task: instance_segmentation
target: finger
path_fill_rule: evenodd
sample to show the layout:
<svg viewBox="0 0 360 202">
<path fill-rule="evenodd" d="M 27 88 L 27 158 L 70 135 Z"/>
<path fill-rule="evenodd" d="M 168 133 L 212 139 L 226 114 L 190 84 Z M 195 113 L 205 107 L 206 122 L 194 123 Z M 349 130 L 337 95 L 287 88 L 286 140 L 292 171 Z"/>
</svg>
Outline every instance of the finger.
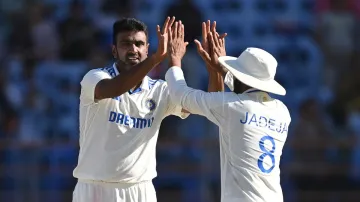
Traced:
<svg viewBox="0 0 360 202">
<path fill-rule="evenodd" d="M 207 38 L 206 23 L 204 22 L 202 22 L 202 39 L 203 43 L 206 43 L 207 42 Z"/>
<path fill-rule="evenodd" d="M 187 42 L 186 42 L 184 43 L 186 47 L 189 43 Z"/>
<path fill-rule="evenodd" d="M 182 41 L 184 41 L 185 35 L 184 24 L 181 25 Z M 187 43 L 187 42 L 186 41 L 186 43 Z"/>
<path fill-rule="evenodd" d="M 219 36 L 220 45 L 223 47 L 225 47 L 225 38 L 227 35 L 227 33 L 224 33 Z"/>
<path fill-rule="evenodd" d="M 214 43 L 211 31 L 208 35 L 209 49 L 209 51 L 212 51 L 214 47 Z"/>
<path fill-rule="evenodd" d="M 220 45 L 218 34 L 215 30 L 212 30 L 212 37 L 214 41 L 214 46 L 219 47 Z"/>
<path fill-rule="evenodd" d="M 157 25 L 157 36 L 160 37 L 161 36 L 161 32 L 160 27 L 161 26 Z"/>
<path fill-rule="evenodd" d="M 168 28 L 168 38 L 169 42 L 172 42 L 173 38 L 172 29 L 170 28 Z"/>
<path fill-rule="evenodd" d="M 201 44 L 198 40 L 195 39 L 194 41 L 196 45 L 198 51 L 200 54 L 200 50 L 204 49 L 203 48 Z"/>
<path fill-rule="evenodd" d="M 211 29 L 212 32 L 216 32 L 216 22 L 215 20 L 212 24 Z"/>
<path fill-rule="evenodd" d="M 178 37 L 177 34 L 178 26 L 179 22 L 175 22 L 175 24 L 173 30 L 173 39 L 176 39 Z"/>
<path fill-rule="evenodd" d="M 225 47 L 225 38 L 221 38 L 220 37 L 221 47 Z"/>
<path fill-rule="evenodd" d="M 220 35 L 220 39 L 221 37 L 222 39 L 226 37 L 227 35 L 227 33 L 224 33 Z"/>
<path fill-rule="evenodd" d="M 214 41 L 212 35 L 211 31 L 210 33 L 209 31 L 208 36 L 209 45 L 213 45 L 212 46 L 214 45 Z"/>
<path fill-rule="evenodd" d="M 211 58 L 207 52 L 203 50 L 199 51 L 198 52 L 198 53 L 203 60 L 204 60 L 206 64 L 210 64 L 211 62 Z"/>
<path fill-rule="evenodd" d="M 183 21 L 179 21 L 178 25 L 177 34 L 177 35 L 179 38 L 183 38 L 182 29 L 182 25 L 183 27 L 182 22 Z"/>
<path fill-rule="evenodd" d="M 209 61 L 211 60 L 209 54 L 205 51 L 201 45 L 201 44 L 198 40 L 194 40 L 195 44 L 196 44 L 197 50 L 199 54 L 202 58 L 204 61 Z"/>
<path fill-rule="evenodd" d="M 168 28 L 169 20 L 170 22 L 170 17 L 167 17 L 164 24 L 162 29 L 162 33 L 165 33 L 167 28 Z"/>
<path fill-rule="evenodd" d="M 216 32 L 216 40 L 217 40 L 220 47 L 222 46 L 222 39 L 219 34 L 220 33 Z"/>
<path fill-rule="evenodd" d="M 170 21 L 168 25 L 168 28 L 171 28 L 172 27 L 174 22 L 175 22 L 175 17 L 173 16 Z"/>
<path fill-rule="evenodd" d="M 210 21 L 209 19 L 206 23 L 206 33 L 208 34 L 210 31 Z"/>
<path fill-rule="evenodd" d="M 209 42 L 210 54 L 211 52 L 210 56 L 213 57 L 215 56 L 214 50 L 215 46 L 214 37 L 213 39 L 213 34 L 210 32 L 208 36 L 209 36 L 208 38 Z"/>
</svg>

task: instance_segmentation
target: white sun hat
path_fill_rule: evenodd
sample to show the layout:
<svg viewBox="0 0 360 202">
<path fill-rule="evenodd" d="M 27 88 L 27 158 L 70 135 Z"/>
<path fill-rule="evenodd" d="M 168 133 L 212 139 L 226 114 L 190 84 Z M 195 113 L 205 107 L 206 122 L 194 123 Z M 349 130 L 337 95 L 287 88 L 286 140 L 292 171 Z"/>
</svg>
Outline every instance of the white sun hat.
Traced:
<svg viewBox="0 0 360 202">
<path fill-rule="evenodd" d="M 274 80 L 278 63 L 274 57 L 269 53 L 264 50 L 257 48 L 250 47 L 245 50 L 241 54 L 238 58 L 229 56 L 225 56 L 219 57 L 219 61 L 221 65 L 227 69 L 233 76 L 241 82 L 247 85 L 256 89 L 275 94 L 280 95 L 285 95 L 286 91 L 279 83 Z"/>
</svg>

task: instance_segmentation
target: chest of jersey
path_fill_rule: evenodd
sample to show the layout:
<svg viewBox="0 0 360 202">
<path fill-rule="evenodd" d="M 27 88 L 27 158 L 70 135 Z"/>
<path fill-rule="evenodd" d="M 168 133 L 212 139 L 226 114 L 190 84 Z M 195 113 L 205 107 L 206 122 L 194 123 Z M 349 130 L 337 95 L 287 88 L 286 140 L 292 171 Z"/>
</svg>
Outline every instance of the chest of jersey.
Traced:
<svg viewBox="0 0 360 202">
<path fill-rule="evenodd" d="M 162 119 L 162 112 L 161 108 L 158 108 L 159 102 L 159 98 L 156 91 L 148 90 L 143 90 L 136 92 L 130 93 L 128 92 L 120 96 L 110 99 L 108 99 L 107 103 L 108 117 L 108 121 L 112 124 L 114 124 L 128 128 L 134 128 L 143 129 L 152 127 L 153 123 L 159 119 Z"/>
</svg>

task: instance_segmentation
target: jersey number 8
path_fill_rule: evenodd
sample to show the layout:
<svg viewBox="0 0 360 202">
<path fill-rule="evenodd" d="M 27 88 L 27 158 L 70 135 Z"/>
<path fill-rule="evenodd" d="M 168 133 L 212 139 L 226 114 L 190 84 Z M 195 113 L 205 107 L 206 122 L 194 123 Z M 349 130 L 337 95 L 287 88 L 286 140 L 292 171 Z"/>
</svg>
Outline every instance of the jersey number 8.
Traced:
<svg viewBox="0 0 360 202">
<path fill-rule="evenodd" d="M 275 165 L 275 159 L 274 155 L 275 149 L 275 142 L 273 138 L 271 136 L 267 135 L 261 138 L 259 142 L 259 146 L 263 154 L 259 156 L 258 162 L 258 166 L 260 170 L 264 173 L 269 173 L 274 169 Z M 264 168 L 264 163 L 263 161 L 266 156 L 270 157 L 272 163 L 270 168 Z M 265 146 L 265 142 L 268 141 L 270 142 L 272 147 L 271 150 L 268 150 Z"/>
</svg>

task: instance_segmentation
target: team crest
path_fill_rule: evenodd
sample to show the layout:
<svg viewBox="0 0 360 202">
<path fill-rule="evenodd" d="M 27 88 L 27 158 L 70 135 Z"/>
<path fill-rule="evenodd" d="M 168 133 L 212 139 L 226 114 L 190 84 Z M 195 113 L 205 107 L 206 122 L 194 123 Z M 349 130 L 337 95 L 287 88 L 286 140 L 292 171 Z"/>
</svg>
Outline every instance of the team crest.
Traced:
<svg viewBox="0 0 360 202">
<path fill-rule="evenodd" d="M 151 111 L 153 111 L 156 107 L 156 102 L 152 99 L 148 99 L 145 104 L 147 108 Z"/>
</svg>

